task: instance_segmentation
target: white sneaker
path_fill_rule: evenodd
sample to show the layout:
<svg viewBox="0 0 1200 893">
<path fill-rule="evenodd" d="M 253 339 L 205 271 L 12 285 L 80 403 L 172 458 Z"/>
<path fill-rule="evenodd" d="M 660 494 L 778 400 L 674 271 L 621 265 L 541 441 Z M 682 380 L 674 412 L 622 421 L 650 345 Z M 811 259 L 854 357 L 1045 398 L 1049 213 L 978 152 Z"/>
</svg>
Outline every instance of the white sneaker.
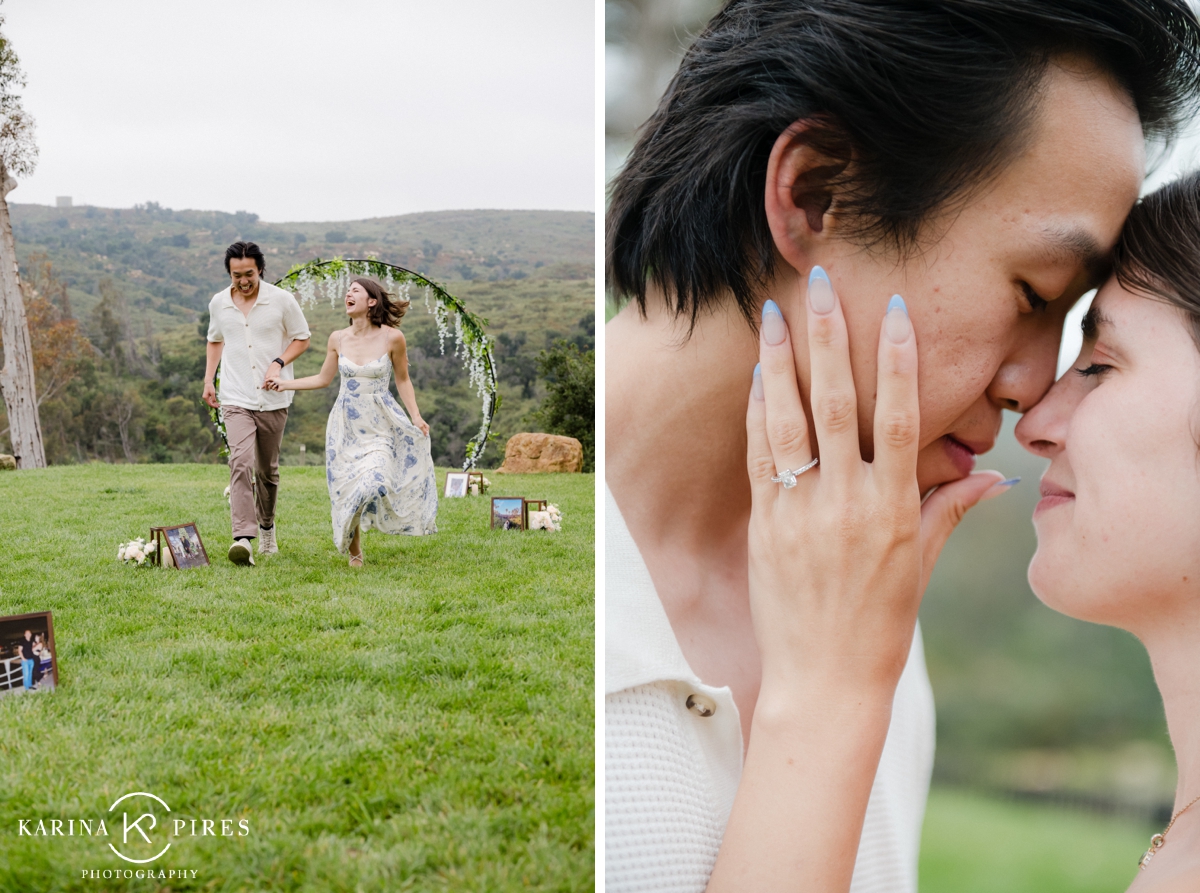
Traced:
<svg viewBox="0 0 1200 893">
<path fill-rule="evenodd" d="M 257 550 L 260 555 L 276 554 L 278 550 L 275 538 L 275 526 L 268 529 L 260 527 L 258 533 L 258 546 Z"/>
<path fill-rule="evenodd" d="M 249 538 L 244 537 L 234 541 L 229 550 L 228 555 L 230 561 L 239 565 L 254 565 L 254 561 Z"/>
</svg>

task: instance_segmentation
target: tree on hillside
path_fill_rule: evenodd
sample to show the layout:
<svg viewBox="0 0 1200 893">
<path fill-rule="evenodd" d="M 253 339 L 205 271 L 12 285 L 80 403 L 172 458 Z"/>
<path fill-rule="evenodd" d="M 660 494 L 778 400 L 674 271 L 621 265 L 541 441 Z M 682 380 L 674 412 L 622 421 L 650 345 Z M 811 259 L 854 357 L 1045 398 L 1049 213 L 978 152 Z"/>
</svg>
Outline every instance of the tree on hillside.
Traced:
<svg viewBox="0 0 1200 893">
<path fill-rule="evenodd" d="M 595 351 L 581 352 L 576 344 L 560 340 L 549 350 L 543 350 L 538 357 L 538 365 L 546 382 L 547 392 L 542 404 L 532 414 L 532 419 L 547 432 L 576 438 L 583 445 L 584 471 L 594 471 L 595 451 Z"/>
<path fill-rule="evenodd" d="M 9 41 L 0 32 L 0 344 L 4 351 L 4 361 L 0 371 L 0 390 L 6 407 L 10 439 L 19 468 L 40 468 L 46 465 L 35 384 L 35 366 L 23 299 L 18 279 L 16 253 L 6 197 L 17 184 L 14 177 L 31 173 L 37 158 L 33 119 L 24 110 L 16 90 L 26 84 L 18 59 Z"/>
<path fill-rule="evenodd" d="M 47 295 L 23 282 L 26 294 L 25 300 L 34 364 L 39 408 L 45 403 L 58 397 L 75 377 L 81 362 L 95 353 L 93 346 L 79 328 L 78 321 L 66 315 L 60 306 L 50 300 Z"/>
<path fill-rule="evenodd" d="M 114 372 L 120 376 L 129 372 L 145 378 L 151 372 L 141 355 L 133 334 L 128 305 L 122 293 L 110 278 L 106 277 L 99 282 L 98 289 L 102 299 L 92 311 L 92 323 L 97 333 L 93 340 L 103 354 L 112 361 Z M 145 338 L 148 348 L 153 349 L 152 331 L 147 329 Z"/>
</svg>

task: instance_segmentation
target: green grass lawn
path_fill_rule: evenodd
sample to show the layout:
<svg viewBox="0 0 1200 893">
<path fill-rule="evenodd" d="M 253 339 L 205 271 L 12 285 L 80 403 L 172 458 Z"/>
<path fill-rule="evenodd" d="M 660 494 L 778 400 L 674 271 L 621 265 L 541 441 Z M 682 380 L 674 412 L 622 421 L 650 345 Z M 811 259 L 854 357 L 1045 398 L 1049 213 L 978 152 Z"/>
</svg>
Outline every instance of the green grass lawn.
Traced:
<svg viewBox="0 0 1200 893">
<path fill-rule="evenodd" d="M 1007 802 L 975 794 L 935 787 L 931 792 L 924 826 L 919 872 L 921 893 L 1121 893 L 1137 875 L 1137 863 L 1149 842 L 1150 836 L 1160 830 L 1126 819 L 1099 817 L 1061 808 Z"/>
<path fill-rule="evenodd" d="M 0 615 L 53 610 L 60 679 L 58 691 L 0 697 L 0 889 L 33 891 L 100 890 L 362 890 L 576 891 L 593 889 L 593 607 L 594 475 L 490 476 L 495 494 L 548 498 L 564 511 L 561 533 L 490 531 L 488 498 L 442 500 L 433 538 L 364 536 L 367 567 L 352 571 L 333 547 L 323 467 L 284 467 L 278 508 L 279 554 L 247 569 L 228 564 L 229 524 L 225 466 L 95 465 L 0 473 Z M 119 817 L 107 837 L 21 837 L 19 818 L 102 819 L 117 796 L 149 791 L 169 803 L 172 818 L 248 819 L 248 837 L 179 837 L 152 868 L 196 870 L 195 880 L 83 880 L 84 869 L 137 869 L 111 853 L 108 842 L 122 843 Z M 190 571 L 126 567 L 115 559 L 118 542 L 146 534 L 149 525 L 196 521 L 214 565 Z"/>
</svg>

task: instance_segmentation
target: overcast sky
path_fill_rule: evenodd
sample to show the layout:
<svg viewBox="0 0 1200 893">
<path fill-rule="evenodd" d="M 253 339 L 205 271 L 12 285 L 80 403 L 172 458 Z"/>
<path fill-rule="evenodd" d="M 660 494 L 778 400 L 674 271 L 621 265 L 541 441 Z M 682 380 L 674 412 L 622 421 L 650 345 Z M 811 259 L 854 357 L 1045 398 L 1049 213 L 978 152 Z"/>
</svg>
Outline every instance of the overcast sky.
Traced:
<svg viewBox="0 0 1200 893">
<path fill-rule="evenodd" d="M 329 221 L 448 209 L 483 208 L 595 210 L 595 6 L 593 0 L 157 0 L 4 0 L 0 13 L 28 80 L 23 103 L 37 121 L 38 169 L 8 197 L 12 202 L 52 204 L 56 196 L 71 195 L 76 203 L 119 208 L 154 200 L 167 207 L 256 212 L 267 221 Z"/>
</svg>

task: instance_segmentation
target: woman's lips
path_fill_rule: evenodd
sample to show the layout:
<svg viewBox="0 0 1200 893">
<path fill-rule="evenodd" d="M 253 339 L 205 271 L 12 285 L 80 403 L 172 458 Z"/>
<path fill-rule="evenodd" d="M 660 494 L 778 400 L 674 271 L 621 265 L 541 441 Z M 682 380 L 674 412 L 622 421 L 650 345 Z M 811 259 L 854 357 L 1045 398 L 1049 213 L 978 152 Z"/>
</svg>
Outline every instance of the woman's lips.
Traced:
<svg viewBox="0 0 1200 893">
<path fill-rule="evenodd" d="M 949 435 L 945 435 L 942 439 L 946 453 L 955 467 L 964 478 L 974 470 L 976 459 L 974 450 L 960 441 Z"/>
<path fill-rule="evenodd" d="M 1040 491 L 1042 498 L 1037 505 L 1034 511 L 1034 516 L 1052 508 L 1072 502 L 1075 498 L 1074 494 L 1051 482 L 1043 480 L 1040 485 Z"/>
</svg>

